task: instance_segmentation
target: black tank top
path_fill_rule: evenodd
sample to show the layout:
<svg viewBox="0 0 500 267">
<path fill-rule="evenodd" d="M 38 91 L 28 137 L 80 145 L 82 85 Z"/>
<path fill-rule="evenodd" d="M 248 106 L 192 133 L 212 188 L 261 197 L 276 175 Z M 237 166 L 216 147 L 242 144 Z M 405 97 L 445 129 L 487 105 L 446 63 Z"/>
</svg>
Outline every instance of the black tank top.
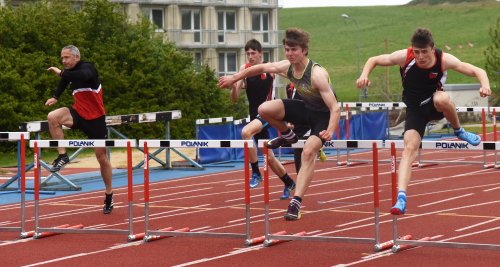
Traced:
<svg viewBox="0 0 500 267">
<path fill-rule="evenodd" d="M 402 78 L 403 92 L 403 102 L 408 106 L 414 107 L 424 105 L 430 101 L 435 91 L 439 90 L 443 90 L 443 86 L 446 80 L 447 74 L 442 68 L 442 51 L 438 49 L 435 50 L 435 55 L 436 61 L 434 65 L 428 69 L 424 69 L 417 66 L 413 50 L 411 47 L 407 49 L 407 55 L 404 67 L 399 69 Z"/>
<path fill-rule="evenodd" d="M 294 84 L 296 91 L 304 102 L 307 108 L 316 111 L 329 112 L 329 108 L 325 103 L 318 89 L 312 86 L 312 75 L 313 67 L 316 66 L 322 67 L 319 64 L 311 60 L 310 59 L 307 65 L 300 77 L 295 77 L 293 70 L 293 64 L 288 68 L 287 75 L 288 79 Z M 328 77 L 330 88 L 333 91 L 330 81 L 330 78 Z M 335 92 L 333 92 L 335 96 L 336 98 Z"/>
<path fill-rule="evenodd" d="M 246 93 L 249 104 L 249 114 L 251 120 L 255 119 L 258 113 L 258 109 L 259 105 L 266 101 L 271 100 L 273 87 L 273 82 L 274 78 L 269 74 L 263 73 L 263 74 L 251 77 L 245 78 L 246 86 Z M 250 64 L 246 63 L 245 68 L 250 67 Z"/>
</svg>

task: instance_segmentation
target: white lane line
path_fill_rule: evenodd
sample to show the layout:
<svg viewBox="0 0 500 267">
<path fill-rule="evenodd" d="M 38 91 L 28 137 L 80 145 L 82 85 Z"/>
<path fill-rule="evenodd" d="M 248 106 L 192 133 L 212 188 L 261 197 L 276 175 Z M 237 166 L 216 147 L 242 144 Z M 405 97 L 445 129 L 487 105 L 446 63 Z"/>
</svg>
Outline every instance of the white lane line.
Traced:
<svg viewBox="0 0 500 267">
<path fill-rule="evenodd" d="M 201 191 L 212 190 L 215 188 L 211 187 L 205 187 L 207 188 L 202 188 L 190 190 L 173 193 L 161 194 L 163 195 L 150 196 L 150 199 L 154 199 L 167 196 L 181 195 L 183 194 L 195 192 Z M 151 201 L 150 203 L 152 203 Z"/>
<path fill-rule="evenodd" d="M 465 234 L 458 236 L 453 237 L 441 240 L 439 241 L 448 241 L 457 239 L 473 235 L 478 234 L 487 233 L 485 232 L 495 231 L 500 229 L 500 225 L 499 227 L 496 227 L 479 231 L 466 234 Z"/>
<path fill-rule="evenodd" d="M 127 247 L 136 246 L 137 246 L 142 244 L 142 242 L 131 242 L 131 243 L 116 245 L 118 246 L 113 246 L 105 249 L 94 251 L 75 254 L 62 257 L 49 260 L 35 263 L 27 265 L 24 265 L 24 267 L 29 267 L 43 265 L 51 263 L 58 262 L 70 259 L 96 254 L 110 251 Z"/>
<path fill-rule="evenodd" d="M 354 265 L 374 260 L 380 258 L 388 256 L 395 255 L 390 249 L 385 251 L 384 251 L 373 254 L 367 257 L 362 257 L 362 259 L 358 261 L 348 263 L 344 264 L 339 264 L 332 266 L 335 267 L 345 267 Z M 433 240 L 443 236 L 442 235 L 438 235 L 430 238 L 432 240 Z M 407 249 L 407 250 L 411 250 L 419 248 L 421 248 L 421 246 L 417 246 L 412 248 Z"/>
<path fill-rule="evenodd" d="M 5 246 L 15 244 L 27 242 L 34 240 L 35 239 L 29 238 L 24 238 L 26 239 L 22 239 L 10 241 L 5 241 L 4 243 L 0 243 L 0 247 L 3 246 Z"/>
<path fill-rule="evenodd" d="M 244 248 L 228 252 L 228 253 L 217 256 L 216 256 L 209 258 L 204 258 L 196 260 L 189 262 L 183 263 L 176 265 L 172 266 L 175 267 L 180 267 L 189 266 L 193 265 L 207 262 L 229 257 L 240 254 L 245 253 L 262 249 L 265 246 L 261 245 L 256 245 L 258 246 L 247 247 L 249 248 Z M 316 232 L 320 232 L 320 230 L 315 230 L 317 231 L 308 232 L 308 236 L 309 235 L 313 236 Z"/>
<path fill-rule="evenodd" d="M 335 178 L 336 179 L 332 181 L 320 180 L 326 182 L 311 184 L 309 188 L 320 187 L 324 187 L 324 185 L 326 185 L 344 182 L 350 181 L 362 178 L 362 176 L 355 176 L 351 177 Z M 329 193 L 342 192 L 338 190 L 333 191 L 311 194 L 308 194 L 308 196 L 319 195 L 326 194 L 324 193 Z M 244 197 L 239 197 L 241 198 L 237 198 L 224 201 L 226 202 L 231 202 L 240 201 L 244 200 Z M 280 187 L 281 189 L 280 191 L 270 192 L 270 194 L 278 193 L 282 194 L 282 185 L 279 185 L 275 186 L 270 186 L 270 188 L 273 187 Z M 263 197 L 263 194 L 255 194 L 257 195 L 252 195 L 252 198 L 259 198 L 259 199 Z M 350 190 L 356 190 L 354 189 L 347 189 Z M 368 187 L 372 188 L 372 185 Z"/>
<path fill-rule="evenodd" d="M 151 201 L 149 202 L 150 204 L 159 203 L 167 201 L 181 200 L 188 199 L 196 198 L 213 196 L 226 194 L 235 193 L 240 193 L 244 191 L 242 190 L 231 190 L 233 191 L 217 192 L 205 194 L 195 195 L 190 196 L 167 199 L 155 201 Z M 142 198 L 141 200 L 143 200 Z"/>
<path fill-rule="evenodd" d="M 435 214 L 444 213 L 451 211 L 469 208 L 474 207 L 476 207 L 500 203 L 500 200 L 497 201 L 485 202 L 484 203 L 476 204 L 454 208 L 447 209 L 435 211 L 432 212 L 413 215 L 409 215 L 399 218 L 398 217 L 398 221 L 406 220 Z M 321 235 L 332 234 L 345 231 L 357 229 L 365 227 L 373 227 L 373 223 L 368 223 L 370 224 L 366 224 L 353 227 L 336 230 L 335 231 L 325 232 L 319 235 Z M 380 224 L 387 223 L 392 223 L 392 219 L 390 219 L 385 221 L 381 221 Z"/>
<path fill-rule="evenodd" d="M 333 202 L 337 202 L 343 200 L 350 199 L 354 198 L 368 195 L 372 195 L 374 193 L 372 192 L 367 192 L 369 193 L 364 193 L 356 195 L 353 195 L 346 197 L 339 198 L 326 201 L 321 201 L 320 205 L 321 204 L 324 204 Z"/>
<path fill-rule="evenodd" d="M 445 199 L 440 200 L 438 201 L 432 202 L 425 204 L 420 205 L 417 207 L 424 207 L 433 205 L 448 201 L 470 196 L 475 195 L 474 193 L 468 193 L 470 194 L 460 195 L 462 196 L 453 197 Z"/>
<path fill-rule="evenodd" d="M 483 190 L 483 192 L 487 192 L 496 190 L 500 189 L 500 187 L 494 187 L 496 188 L 492 188 Z"/>
<path fill-rule="evenodd" d="M 494 219 L 493 219 L 479 223 L 473 225 L 455 230 L 455 231 L 459 232 L 465 230 L 466 230 L 479 226 L 489 223 L 500 220 L 500 218 L 496 218 Z"/>
<path fill-rule="evenodd" d="M 248 252 L 262 249 L 264 247 L 261 245 L 257 246 L 256 246 L 245 248 L 240 249 L 232 251 L 231 251 L 225 254 L 209 258 L 204 258 L 193 261 L 172 266 L 174 267 L 180 267 L 189 266 L 193 265 L 207 262 L 212 261 L 219 259 L 236 255 Z"/>
</svg>

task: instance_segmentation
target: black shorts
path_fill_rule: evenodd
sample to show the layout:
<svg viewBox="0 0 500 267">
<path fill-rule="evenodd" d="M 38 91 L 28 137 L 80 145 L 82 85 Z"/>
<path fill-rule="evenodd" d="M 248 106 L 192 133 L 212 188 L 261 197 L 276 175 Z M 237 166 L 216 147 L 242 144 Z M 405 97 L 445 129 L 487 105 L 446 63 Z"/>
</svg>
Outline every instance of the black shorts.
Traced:
<svg viewBox="0 0 500 267">
<path fill-rule="evenodd" d="M 330 116 L 330 112 L 316 111 L 307 108 L 302 100 L 290 99 L 282 99 L 284 105 L 285 111 L 284 121 L 299 125 L 309 126 L 311 130 L 310 136 L 315 135 L 319 137 L 320 132 L 327 129 L 329 124 Z"/>
<path fill-rule="evenodd" d="M 422 139 L 425 132 L 425 128 L 428 122 L 434 120 L 439 120 L 445 117 L 442 112 L 437 111 L 432 100 L 427 103 L 421 106 L 415 106 L 407 107 L 406 111 L 405 132 L 411 129 L 415 130 L 419 133 Z"/>
<path fill-rule="evenodd" d="M 257 119 L 262 123 L 262 129 L 259 133 L 255 134 L 253 138 L 254 138 L 255 142 L 257 142 L 257 144 L 259 140 L 269 139 L 269 133 L 268 129 L 270 128 L 270 124 L 266 121 L 261 118 L 260 115 L 258 115 L 254 118 Z"/>
<path fill-rule="evenodd" d="M 83 118 L 71 107 L 69 107 L 70 112 L 73 119 L 73 124 L 71 129 L 78 129 L 85 133 L 89 139 L 108 139 L 108 133 L 105 120 L 105 115 L 95 119 L 91 120 L 87 120 Z"/>
</svg>

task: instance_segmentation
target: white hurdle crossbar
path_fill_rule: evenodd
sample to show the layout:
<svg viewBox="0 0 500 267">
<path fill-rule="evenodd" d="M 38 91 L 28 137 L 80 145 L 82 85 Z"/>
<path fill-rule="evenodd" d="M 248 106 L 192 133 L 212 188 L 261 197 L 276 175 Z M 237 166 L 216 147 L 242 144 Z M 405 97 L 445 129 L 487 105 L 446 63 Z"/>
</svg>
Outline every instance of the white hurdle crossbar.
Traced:
<svg viewBox="0 0 500 267">
<path fill-rule="evenodd" d="M 144 169 L 144 192 L 145 222 L 145 231 L 144 242 L 156 240 L 160 237 L 173 236 L 204 237 L 233 238 L 245 238 L 245 243 L 249 242 L 250 238 L 250 197 L 249 178 L 250 174 L 248 148 L 254 146 L 254 142 L 247 140 L 139 140 L 139 147 L 143 147 L 145 160 Z M 244 167 L 245 177 L 244 181 L 245 185 L 246 228 L 245 234 L 239 233 L 215 233 L 200 231 L 196 232 L 176 230 L 178 231 L 170 231 L 171 227 L 154 231 L 149 229 L 149 165 L 148 154 L 147 152 L 149 147 L 164 147 L 187 148 L 244 148 Z M 185 229 L 189 228 L 181 228 Z"/>
<path fill-rule="evenodd" d="M 35 193 L 35 232 L 33 236 L 34 239 L 45 237 L 44 233 L 77 233 L 100 234 L 128 234 L 129 241 L 133 236 L 133 197 L 132 190 L 133 186 L 132 181 L 132 157 L 131 148 L 136 146 L 136 140 L 130 139 L 119 139 L 115 140 L 31 140 L 30 145 L 34 150 Z M 75 148 L 127 148 L 128 189 L 128 229 L 105 229 L 85 228 L 81 229 L 69 227 L 67 228 L 55 227 L 45 228 L 40 226 L 39 211 L 39 203 L 40 179 L 41 175 L 39 151 L 40 148 L 58 148 L 56 147 Z"/>
<path fill-rule="evenodd" d="M 365 243 L 374 244 L 375 251 L 380 242 L 379 227 L 379 203 L 378 168 L 378 148 L 383 146 L 383 140 L 342 140 L 328 141 L 324 143 L 323 148 L 356 148 L 373 149 L 373 175 L 374 219 L 374 238 L 344 237 L 318 236 L 294 235 L 287 235 L 271 234 L 270 225 L 269 202 L 269 183 L 268 150 L 264 140 L 259 140 L 259 147 L 264 146 L 264 191 L 265 213 L 265 240 L 264 245 L 269 246 L 276 243 L 276 240 L 299 240 L 322 241 L 326 241 L 350 243 Z M 302 148 L 307 140 L 300 140 L 296 143 L 291 145 L 292 148 Z"/>
<path fill-rule="evenodd" d="M 483 166 L 486 166 L 486 159 L 484 155 L 483 157 L 483 161 L 454 161 L 446 160 L 448 161 L 438 160 L 424 160 L 420 159 L 420 151 L 424 149 L 429 149 L 458 150 L 466 150 L 483 151 L 483 155 L 488 151 L 495 152 L 500 145 L 496 142 L 492 141 L 482 141 L 478 146 L 474 146 L 470 144 L 465 141 L 427 141 L 425 140 L 421 142 L 418 152 L 418 163 L 420 167 L 423 163 L 430 164 L 483 164 Z M 395 144 L 395 148 L 400 149 L 404 149 L 404 140 L 385 140 L 385 148 L 389 148 L 393 142 Z"/>
<path fill-rule="evenodd" d="M 29 132 L 0 132 L 0 141 L 16 141 L 18 144 L 18 149 L 17 153 L 18 161 L 18 172 L 16 177 L 20 177 L 18 188 L 21 194 L 20 227 L 0 227 L 0 232 L 19 232 L 22 239 L 25 235 L 25 212 L 26 180 L 26 157 L 25 153 L 26 151 L 26 147 L 25 140 L 29 140 L 30 136 Z"/>
</svg>

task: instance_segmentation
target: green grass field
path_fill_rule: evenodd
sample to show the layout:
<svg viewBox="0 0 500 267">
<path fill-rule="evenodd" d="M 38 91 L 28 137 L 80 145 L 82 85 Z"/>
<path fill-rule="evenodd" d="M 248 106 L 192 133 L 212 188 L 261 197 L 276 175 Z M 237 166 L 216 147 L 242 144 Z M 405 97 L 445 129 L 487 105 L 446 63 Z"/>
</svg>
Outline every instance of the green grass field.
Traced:
<svg viewBox="0 0 500 267">
<path fill-rule="evenodd" d="M 311 39 L 309 57 L 327 68 L 340 101 L 358 101 L 358 91 L 355 86 L 355 81 L 357 77 L 357 48 L 359 44 L 359 66 L 362 70 L 365 61 L 371 56 L 391 52 L 408 47 L 411 36 L 417 27 L 425 27 L 430 29 L 433 33 L 436 46 L 466 62 L 484 68 L 485 62 L 484 50 L 493 42 L 488 31 L 495 25 L 500 13 L 500 2 L 490 0 L 481 2 L 454 4 L 397 6 L 393 7 L 333 7 L 313 8 L 279 9 L 279 29 L 283 30 L 289 27 L 297 27 L 302 28 L 311 34 Z M 399 101 L 401 93 L 399 67 L 377 68 L 370 76 L 372 83 L 367 101 Z M 463 83 L 478 83 L 475 79 L 450 71 L 447 84 Z M 345 20 L 340 16 L 345 13 L 352 18 Z M 451 50 L 445 50 L 444 45 L 450 46 Z M 384 94 L 393 98 L 383 98 Z M 474 47 L 468 46 L 469 41 Z"/>
</svg>

